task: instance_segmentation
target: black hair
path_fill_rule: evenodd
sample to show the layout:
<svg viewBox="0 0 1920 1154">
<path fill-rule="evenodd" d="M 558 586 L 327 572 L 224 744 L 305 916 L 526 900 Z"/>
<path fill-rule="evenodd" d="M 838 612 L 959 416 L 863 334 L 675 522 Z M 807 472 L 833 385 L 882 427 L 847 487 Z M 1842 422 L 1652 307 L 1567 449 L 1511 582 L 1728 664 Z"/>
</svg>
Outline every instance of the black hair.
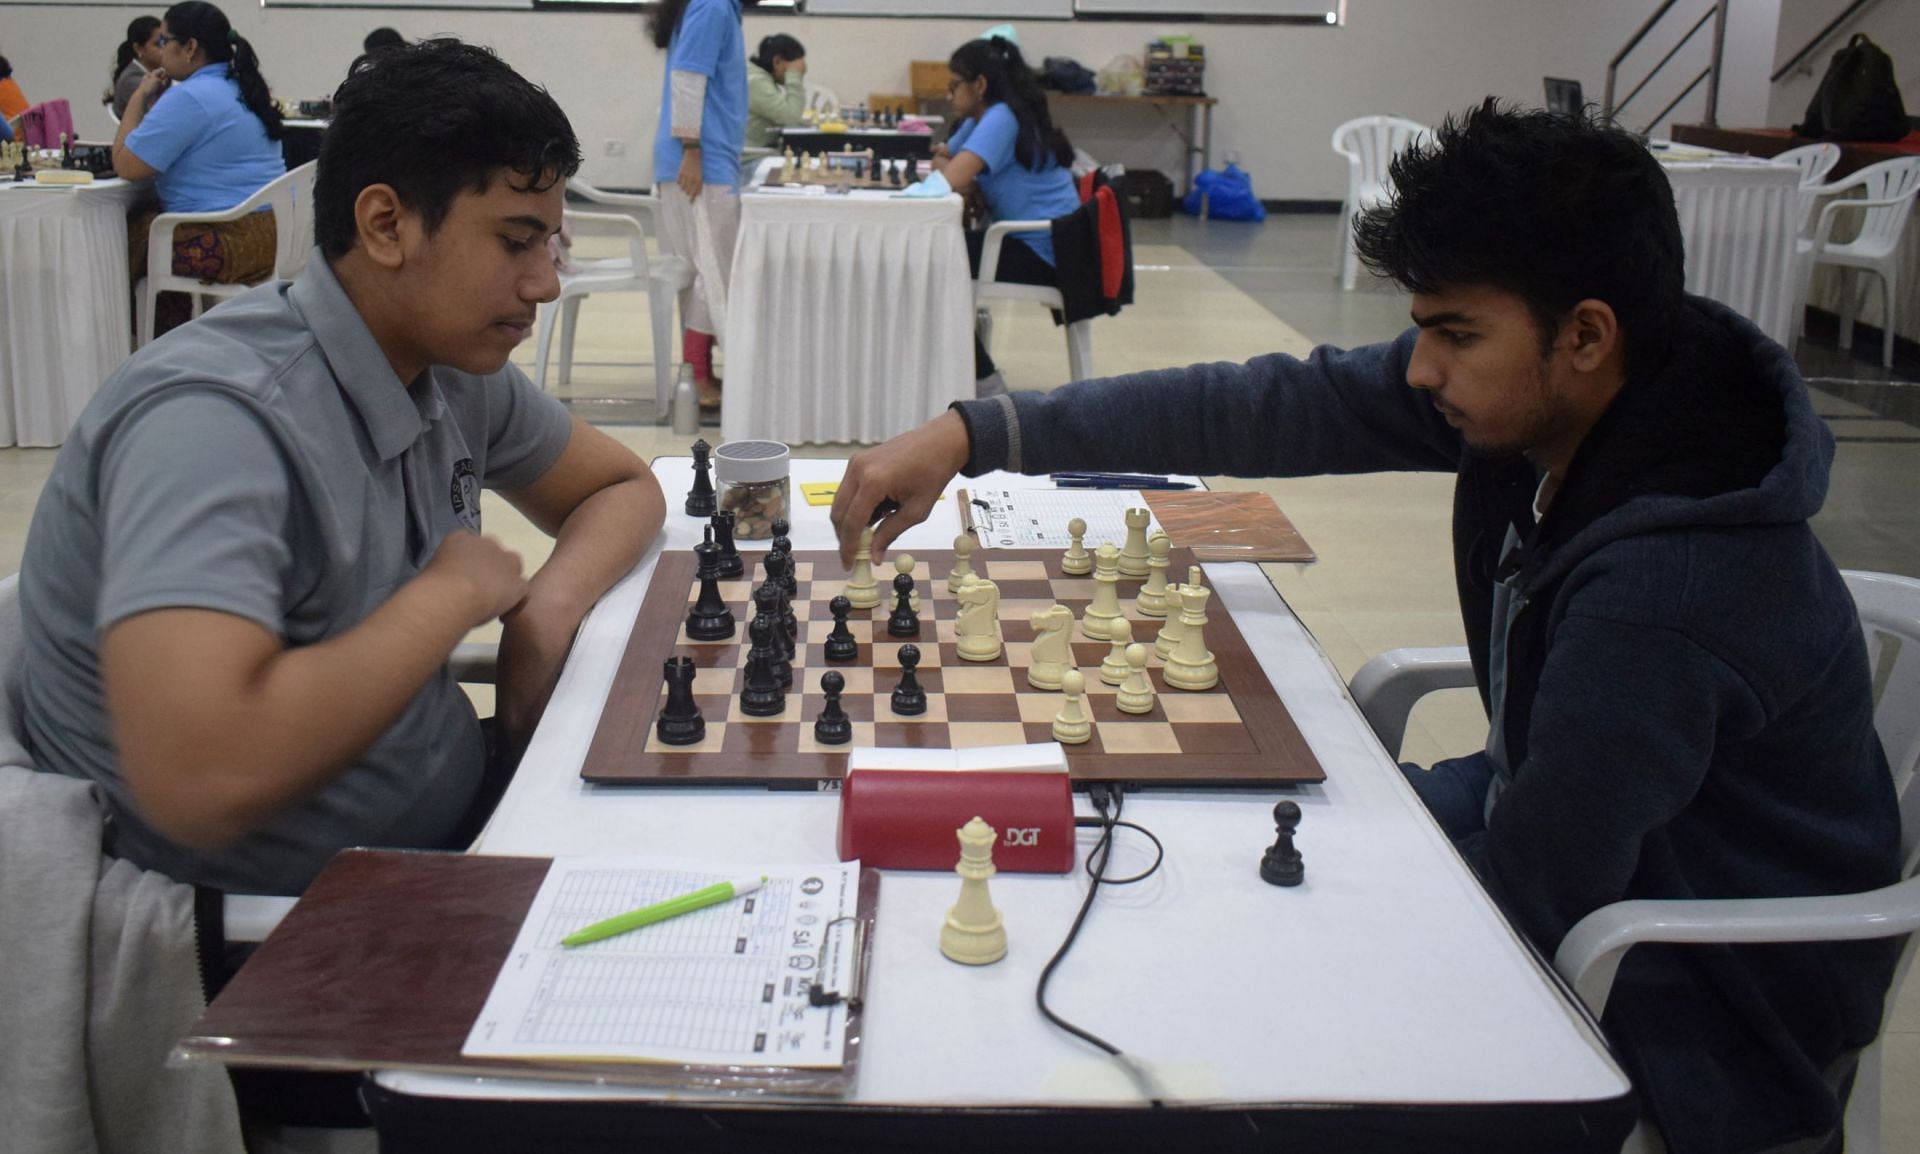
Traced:
<svg viewBox="0 0 1920 1154">
<path fill-rule="evenodd" d="M 752 61 L 768 73 L 772 73 L 776 58 L 792 61 L 805 57 L 805 49 L 799 40 L 791 35 L 776 33 L 763 38 L 760 42 Z"/>
<path fill-rule="evenodd" d="M 262 122 L 270 139 L 279 140 L 282 135 L 282 118 L 260 69 L 258 56 L 249 42 L 234 30 L 225 14 L 216 6 L 203 0 L 185 0 L 165 10 L 164 21 L 169 35 L 177 39 L 196 41 L 210 63 L 228 63 L 233 77 L 239 87 L 242 101 Z"/>
<path fill-rule="evenodd" d="M 161 19 L 150 15 L 143 15 L 133 19 L 127 27 L 125 39 L 118 45 L 110 74 L 110 83 L 117 83 L 119 76 L 137 56 L 137 46 L 144 45 L 155 30 L 161 26 Z"/>
<path fill-rule="evenodd" d="M 1485 285 L 1513 292 L 1525 300 L 1547 349 L 1575 303 L 1590 298 L 1607 302 L 1620 322 L 1629 373 L 1642 374 L 1665 358 L 1684 299 L 1684 252 L 1671 186 L 1655 159 L 1638 139 L 1585 111 L 1575 116 L 1502 106 L 1492 97 L 1461 115 L 1449 115 L 1431 139 L 1405 149 L 1390 165 L 1394 193 L 1385 204 L 1362 213 L 1355 225 L 1357 252 L 1369 268 L 1417 294 L 1459 285 Z"/>
<path fill-rule="evenodd" d="M 667 49 L 691 0 L 658 0 L 647 20 L 647 29 L 656 46 L 661 49 Z"/>
<path fill-rule="evenodd" d="M 1073 163 L 1073 149 L 1064 133 L 1053 124 L 1044 90 L 1013 42 L 1001 37 L 969 41 L 954 52 L 949 61 L 950 70 L 968 82 L 983 76 L 987 78 L 986 102 L 1006 104 L 1018 122 L 1019 130 L 1015 145 L 1015 158 L 1022 166 L 1035 171 L 1045 167 L 1048 156 L 1065 168 Z"/>
<path fill-rule="evenodd" d="M 382 49 L 405 46 L 406 40 L 398 31 L 390 27 L 381 26 L 374 29 L 367 34 L 363 41 L 363 54 L 369 54 Z"/>
<path fill-rule="evenodd" d="M 13 70 L 10 62 L 4 56 L 0 56 L 0 81 L 11 77 Z"/>
<path fill-rule="evenodd" d="M 353 207 L 362 190 L 377 183 L 391 186 L 403 203 L 421 215 L 429 235 L 443 223 L 456 197 L 464 190 L 482 194 L 502 168 L 525 179 L 521 191 L 540 192 L 575 174 L 581 163 L 580 145 L 565 114 L 546 91 L 523 78 L 486 48 L 438 37 L 361 56 L 333 96 L 333 118 L 322 140 L 314 187 L 315 239 L 325 256 L 335 260 L 353 249 L 359 235 Z"/>
</svg>

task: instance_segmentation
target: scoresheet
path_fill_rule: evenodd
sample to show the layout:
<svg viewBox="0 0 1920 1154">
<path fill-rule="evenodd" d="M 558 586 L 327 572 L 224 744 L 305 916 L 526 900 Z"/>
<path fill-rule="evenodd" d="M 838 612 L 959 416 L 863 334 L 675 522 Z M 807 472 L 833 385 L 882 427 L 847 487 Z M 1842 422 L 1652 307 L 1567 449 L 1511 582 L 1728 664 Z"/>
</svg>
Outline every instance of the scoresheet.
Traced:
<svg viewBox="0 0 1920 1154">
<path fill-rule="evenodd" d="M 1123 514 L 1127 509 L 1147 507 L 1138 489 L 964 489 L 967 504 L 966 519 L 983 548 L 1067 548 L 1072 543 L 1067 524 L 1078 516 L 1088 526 L 1082 544 L 1090 554 L 1106 541 L 1121 547 L 1128 536 Z M 1160 528 L 1156 520 L 1148 524 L 1148 536 Z"/>
<path fill-rule="evenodd" d="M 836 1068 L 845 1062 L 845 1005 L 812 1007 L 807 994 L 816 982 L 843 991 L 856 966 L 854 922 L 835 920 L 855 915 L 859 888 L 859 862 L 780 869 L 684 860 L 625 857 L 555 858 L 461 1053 L 469 1057 L 584 1058 L 707 1065 Z M 563 936 L 603 919 L 738 877 L 759 875 L 769 879 L 757 893 L 572 949 L 560 946 Z"/>
</svg>

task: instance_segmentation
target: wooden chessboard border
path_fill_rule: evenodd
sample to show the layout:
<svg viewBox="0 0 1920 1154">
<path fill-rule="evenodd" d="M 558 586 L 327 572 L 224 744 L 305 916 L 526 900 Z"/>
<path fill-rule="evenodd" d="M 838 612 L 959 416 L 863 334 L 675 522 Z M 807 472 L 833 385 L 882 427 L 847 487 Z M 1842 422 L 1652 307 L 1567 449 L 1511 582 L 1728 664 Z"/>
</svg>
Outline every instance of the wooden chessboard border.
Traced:
<svg viewBox="0 0 1920 1154">
<path fill-rule="evenodd" d="M 663 695 L 665 658 L 681 650 L 678 644 L 698 561 L 690 550 L 665 554 L 657 564 L 615 676 L 581 772 L 582 779 L 599 784 L 668 785 L 761 785 L 778 788 L 820 788 L 845 776 L 847 751 L 779 753 L 716 750 L 656 752 L 646 748 Z M 1088 753 L 1066 746 L 1070 773 L 1076 782 L 1123 782 L 1134 786 L 1223 787 L 1324 781 L 1324 772 L 1230 615 L 1216 598 L 1210 601 L 1206 634 L 1228 696 L 1258 752 L 1168 755 Z M 1051 577 L 1058 577 L 1059 550 L 997 550 L 973 555 L 981 563 L 1041 561 Z M 840 570 L 837 554 L 825 551 L 795 552 L 795 561 L 814 563 L 815 582 L 830 587 L 841 579 L 819 576 Z M 918 561 L 931 564 L 938 597 L 945 597 L 945 577 L 955 563 L 952 551 L 916 553 Z M 1170 555 L 1170 575 L 1183 574 L 1194 561 L 1190 550 L 1174 549 Z M 811 689 L 796 684 L 789 696 L 815 696 Z M 747 553 L 749 580 L 757 567 L 758 553 Z M 1130 597 L 1140 582 L 1127 578 L 1122 597 Z M 930 604 L 923 609 L 925 621 L 935 620 Z"/>
</svg>

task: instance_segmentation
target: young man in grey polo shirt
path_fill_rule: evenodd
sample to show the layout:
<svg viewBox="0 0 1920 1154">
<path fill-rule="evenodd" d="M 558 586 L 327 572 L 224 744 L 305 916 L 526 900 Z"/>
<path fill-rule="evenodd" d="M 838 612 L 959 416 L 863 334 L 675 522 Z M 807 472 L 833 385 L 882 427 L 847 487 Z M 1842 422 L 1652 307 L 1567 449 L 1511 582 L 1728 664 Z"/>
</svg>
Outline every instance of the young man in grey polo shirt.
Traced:
<svg viewBox="0 0 1920 1154">
<path fill-rule="evenodd" d="M 175 878 L 234 891 L 296 893 L 344 845 L 446 846 L 482 797 L 489 756 L 479 723 L 445 663 L 468 630 L 500 617 L 500 722 L 508 748 L 524 739 L 539 715 L 583 614 L 636 560 L 663 522 L 665 501 L 644 462 L 543 395 L 506 359 L 559 288 L 544 242 L 561 224 L 565 180 L 579 166 L 578 142 L 558 105 L 485 50 L 433 40 L 364 60 L 339 90 L 315 185 L 317 251 L 298 281 L 263 286 L 142 350 L 105 383 L 63 447 L 33 520 L 20 579 L 27 646 L 23 713 L 41 767 L 98 781 L 109 802 L 117 854 Z M 527 579 L 519 558 L 479 533 L 481 488 L 493 488 L 557 540 L 550 562 Z"/>
</svg>

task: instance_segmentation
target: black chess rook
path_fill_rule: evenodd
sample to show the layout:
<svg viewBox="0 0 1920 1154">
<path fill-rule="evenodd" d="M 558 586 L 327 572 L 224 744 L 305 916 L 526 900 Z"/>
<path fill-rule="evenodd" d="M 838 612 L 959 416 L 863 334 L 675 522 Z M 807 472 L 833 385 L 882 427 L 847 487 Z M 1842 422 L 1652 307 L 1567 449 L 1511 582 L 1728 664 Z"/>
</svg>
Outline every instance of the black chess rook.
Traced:
<svg viewBox="0 0 1920 1154">
<path fill-rule="evenodd" d="M 678 656 L 665 659 L 664 674 L 668 696 L 656 722 L 656 733 L 663 743 L 676 746 L 696 744 L 705 738 L 705 722 L 693 697 L 692 686 L 696 670 L 691 657 Z"/>
<path fill-rule="evenodd" d="M 1273 813 L 1277 829 L 1277 840 L 1263 855 L 1260 865 L 1260 877 L 1270 884 L 1287 887 L 1300 885 L 1304 879 L 1303 856 L 1294 848 L 1293 835 L 1302 817 L 1298 804 L 1284 799 L 1275 805 Z"/>
</svg>

